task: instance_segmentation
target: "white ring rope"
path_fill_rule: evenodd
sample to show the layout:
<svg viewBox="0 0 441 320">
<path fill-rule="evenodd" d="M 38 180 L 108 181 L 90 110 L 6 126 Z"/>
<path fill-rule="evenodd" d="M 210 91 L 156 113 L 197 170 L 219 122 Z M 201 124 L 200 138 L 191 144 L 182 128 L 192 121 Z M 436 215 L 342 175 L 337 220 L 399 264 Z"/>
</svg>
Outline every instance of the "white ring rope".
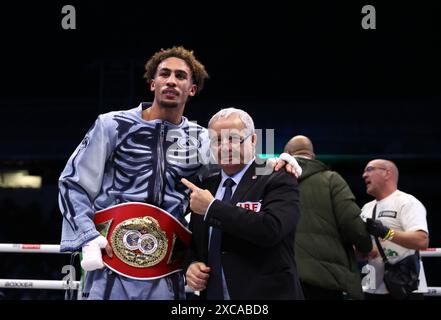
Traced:
<svg viewBox="0 0 441 320">
<path fill-rule="evenodd" d="M 441 296 L 441 287 L 428 287 L 428 292 L 423 294 L 425 295 L 423 296 Z"/>
<path fill-rule="evenodd" d="M 72 252 L 60 252 L 60 245 L 50 244 L 18 244 L 4 243 L 0 243 L 0 253 L 46 253 L 65 254 L 69 254 Z M 427 248 L 429 249 L 419 251 L 422 257 L 441 257 L 441 248 Z"/>
<path fill-rule="evenodd" d="M 69 289 L 78 290 L 80 287 L 80 281 L 75 281 L 45 280 L 35 280 L 13 279 L 0 279 L 0 288 L 5 288 L 9 289 L 13 288 L 20 289 L 34 289 L 65 290 Z M 20 244 L 0 243 L 0 253 L 36 253 L 59 254 L 69 254 L 72 252 L 60 252 L 60 245 L 48 244 Z M 430 248 L 420 251 L 421 257 L 441 257 L 441 248 Z M 428 287 L 428 292 L 423 295 L 427 296 L 441 296 L 441 287 Z"/>
<path fill-rule="evenodd" d="M 4 243 L 0 243 L 0 252 L 15 253 L 46 253 L 65 254 L 69 254 L 72 252 L 60 252 L 60 245 L 48 244 L 16 244 Z"/>
<path fill-rule="evenodd" d="M 11 279 L 0 279 L 0 288 L 13 289 L 39 289 L 60 290 L 64 290 L 71 289 L 78 290 L 80 285 L 80 281 L 74 281 L 50 280 L 45 280 Z"/>
<path fill-rule="evenodd" d="M 441 257 L 441 248 L 428 248 L 425 250 L 421 250 L 420 253 L 421 257 Z"/>
</svg>

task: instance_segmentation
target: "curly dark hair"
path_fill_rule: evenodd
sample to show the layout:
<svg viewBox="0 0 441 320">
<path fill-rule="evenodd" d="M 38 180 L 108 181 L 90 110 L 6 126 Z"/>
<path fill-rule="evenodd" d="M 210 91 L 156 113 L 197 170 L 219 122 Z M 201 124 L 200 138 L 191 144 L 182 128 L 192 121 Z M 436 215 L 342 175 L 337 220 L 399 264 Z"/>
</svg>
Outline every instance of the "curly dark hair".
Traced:
<svg viewBox="0 0 441 320">
<path fill-rule="evenodd" d="M 181 46 L 175 47 L 167 49 L 162 49 L 154 54 L 147 62 L 145 65 L 145 71 L 144 78 L 146 78 L 148 83 L 150 84 L 154 78 L 157 70 L 158 65 L 164 60 L 168 58 L 173 57 L 181 59 L 185 61 L 191 70 L 193 83 L 197 86 L 197 92 L 201 91 L 204 85 L 205 80 L 209 78 L 209 76 L 205 69 L 204 65 L 195 58 L 193 51 L 188 50 Z"/>
</svg>

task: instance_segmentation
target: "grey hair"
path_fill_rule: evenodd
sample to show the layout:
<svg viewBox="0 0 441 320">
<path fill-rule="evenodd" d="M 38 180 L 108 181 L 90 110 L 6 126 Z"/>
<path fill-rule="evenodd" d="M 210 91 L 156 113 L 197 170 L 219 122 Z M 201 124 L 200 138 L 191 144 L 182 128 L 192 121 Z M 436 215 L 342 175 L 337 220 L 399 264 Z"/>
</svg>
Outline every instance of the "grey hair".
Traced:
<svg viewBox="0 0 441 320">
<path fill-rule="evenodd" d="M 255 131 L 254 122 L 250 115 L 246 112 L 243 110 L 231 107 L 230 108 L 226 108 L 219 111 L 214 115 L 213 115 L 208 124 L 208 128 L 216 121 L 217 121 L 221 118 L 225 118 L 230 116 L 230 115 L 234 114 L 238 115 L 242 122 L 243 122 L 244 126 L 249 132 L 252 135 Z"/>
</svg>

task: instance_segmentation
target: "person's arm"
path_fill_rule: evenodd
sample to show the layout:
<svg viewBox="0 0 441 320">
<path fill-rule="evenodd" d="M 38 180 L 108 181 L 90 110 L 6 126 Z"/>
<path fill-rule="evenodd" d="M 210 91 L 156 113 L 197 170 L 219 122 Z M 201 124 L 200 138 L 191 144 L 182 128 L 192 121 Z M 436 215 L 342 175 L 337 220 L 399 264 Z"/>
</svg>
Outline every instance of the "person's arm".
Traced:
<svg viewBox="0 0 441 320">
<path fill-rule="evenodd" d="M 192 212 L 189 227 L 189 228 L 192 233 L 192 237 L 183 264 L 183 268 L 187 285 L 196 291 L 201 291 L 205 289 L 209 276 L 210 268 L 205 265 L 201 250 L 202 246 L 206 245 L 206 241 L 203 237 L 203 233 L 205 230 L 201 221 L 203 217 Z"/>
<path fill-rule="evenodd" d="M 284 167 L 285 167 L 286 172 L 287 172 L 296 178 L 299 178 L 302 173 L 302 169 L 295 158 L 289 154 L 287 153 L 283 153 L 278 157 L 280 158 L 272 158 L 268 159 L 268 163 L 269 163 L 274 166 L 274 171 L 278 171 Z"/>
<path fill-rule="evenodd" d="M 415 231 L 399 231 L 395 230 L 393 238 L 389 240 L 395 243 L 406 248 L 417 250 L 423 250 L 428 248 L 429 242 L 429 238 L 426 232 L 421 230 Z"/>
<path fill-rule="evenodd" d="M 111 151 L 109 135 L 105 127 L 103 116 L 100 116 L 71 156 L 59 179 L 59 204 L 60 210 L 63 215 L 63 221 L 61 245 L 61 251 L 72 251 L 77 250 L 85 244 L 99 236 L 92 219 L 96 211 L 93 208 L 93 201 L 100 192 L 104 171 L 106 161 Z"/>
<path fill-rule="evenodd" d="M 206 289 L 207 282 L 209 278 L 209 274 L 212 269 L 204 264 L 206 263 L 194 261 L 196 262 L 191 263 L 189 267 L 187 268 L 186 273 L 186 281 L 189 287 L 196 291 L 201 291 Z"/>
<path fill-rule="evenodd" d="M 192 189 L 191 207 L 193 211 L 201 215 L 208 214 L 205 220 L 209 225 L 214 226 L 243 239 L 262 247 L 272 247 L 286 237 L 296 226 L 300 216 L 299 207 L 299 198 L 297 184 L 296 180 L 282 170 L 274 174 L 266 183 L 263 201 L 260 212 L 256 212 L 242 208 L 233 205 L 219 200 L 215 200 L 211 203 L 213 197 L 210 192 L 190 185 L 186 182 L 187 186 Z M 212 206 L 206 211 L 210 202 Z"/>
<path fill-rule="evenodd" d="M 426 211 L 423 205 L 419 202 L 409 202 L 401 207 L 399 218 L 404 231 L 392 229 L 385 226 L 383 224 L 380 220 L 367 219 L 367 225 L 369 233 L 384 240 L 388 240 L 409 249 L 419 250 L 423 250 L 427 248 L 429 244 L 429 237 L 427 232 Z"/>
<path fill-rule="evenodd" d="M 384 240 L 388 240 L 409 249 L 419 250 L 423 250 L 427 248 L 429 243 L 429 239 L 428 235 L 425 231 L 421 230 L 413 231 L 400 231 L 384 226 L 380 220 L 375 220 L 368 218 L 367 223 L 369 233 Z"/>
<path fill-rule="evenodd" d="M 426 249 L 429 245 L 428 227 L 426 217 L 426 210 L 422 203 L 417 200 L 415 201 L 406 203 L 402 208 L 401 221 L 404 231 L 395 230 L 395 234 L 392 240 L 392 242 L 411 249 L 420 250 Z"/>
<path fill-rule="evenodd" d="M 372 249 L 372 242 L 365 223 L 360 216 L 361 211 L 355 201 L 355 198 L 346 182 L 338 173 L 330 172 L 329 181 L 333 209 L 341 236 L 345 242 L 352 244 L 360 254 L 364 255 L 369 253 Z"/>
</svg>

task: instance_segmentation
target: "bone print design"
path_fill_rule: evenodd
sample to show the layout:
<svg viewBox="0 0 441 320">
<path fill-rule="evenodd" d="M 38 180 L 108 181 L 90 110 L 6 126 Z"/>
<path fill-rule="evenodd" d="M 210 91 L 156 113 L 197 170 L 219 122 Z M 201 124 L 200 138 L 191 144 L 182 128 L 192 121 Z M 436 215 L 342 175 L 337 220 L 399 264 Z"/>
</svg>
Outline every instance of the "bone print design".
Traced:
<svg viewBox="0 0 441 320">
<path fill-rule="evenodd" d="M 188 205 L 188 190 L 181 188 L 177 188 L 176 183 L 183 177 L 189 177 L 199 170 L 201 165 L 198 160 L 198 153 L 201 143 L 198 139 L 202 128 L 192 124 L 183 128 L 171 128 L 163 122 L 146 125 L 128 117 L 117 115 L 113 118 L 118 124 L 117 129 L 119 142 L 113 153 L 112 161 L 114 166 L 114 175 L 113 184 L 110 188 L 119 202 L 134 201 L 141 201 L 153 204 L 166 210 L 184 223 L 183 214 Z"/>
</svg>

